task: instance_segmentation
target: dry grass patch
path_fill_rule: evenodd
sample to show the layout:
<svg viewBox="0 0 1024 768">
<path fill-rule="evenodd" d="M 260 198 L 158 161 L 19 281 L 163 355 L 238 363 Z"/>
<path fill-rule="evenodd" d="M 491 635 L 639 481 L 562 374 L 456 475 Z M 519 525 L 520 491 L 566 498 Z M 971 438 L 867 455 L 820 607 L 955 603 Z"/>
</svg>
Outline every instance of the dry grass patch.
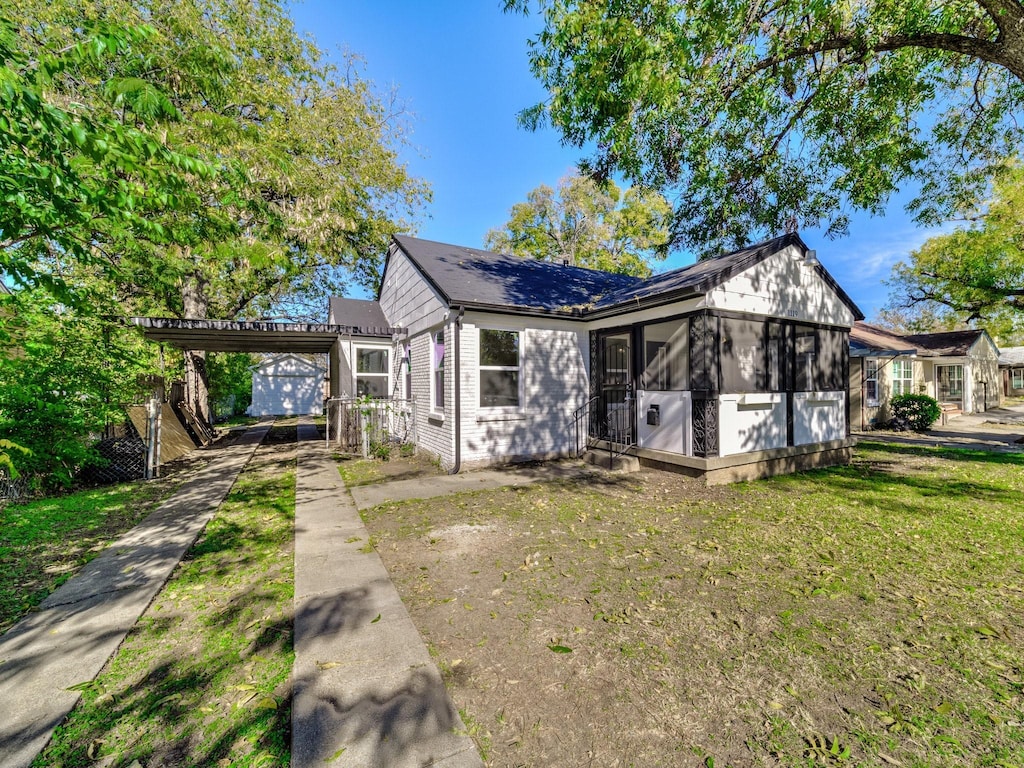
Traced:
<svg viewBox="0 0 1024 768">
<path fill-rule="evenodd" d="M 444 671 L 453 696 L 492 766 L 869 765 L 1024 766 L 1024 503 L 1024 455 L 864 445 L 851 466 L 710 490 L 679 476 L 653 472 L 594 483 L 533 486 L 378 507 L 365 515 L 377 547 Z"/>
</svg>

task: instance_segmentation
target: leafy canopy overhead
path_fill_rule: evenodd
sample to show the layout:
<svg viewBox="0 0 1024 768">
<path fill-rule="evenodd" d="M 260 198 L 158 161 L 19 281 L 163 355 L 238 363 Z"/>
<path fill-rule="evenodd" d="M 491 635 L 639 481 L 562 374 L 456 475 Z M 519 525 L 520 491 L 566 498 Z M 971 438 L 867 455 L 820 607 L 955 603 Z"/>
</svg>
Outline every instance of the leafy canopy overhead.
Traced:
<svg viewBox="0 0 1024 768">
<path fill-rule="evenodd" d="M 893 290 L 892 303 L 897 306 L 950 316 L 962 323 L 981 321 L 991 333 L 1010 338 L 1024 329 L 1024 168 L 1014 167 L 996 182 L 993 199 L 982 212 L 964 212 L 971 224 L 930 239 L 907 260 L 896 265 L 889 283 Z"/>
<path fill-rule="evenodd" d="M 624 193 L 611 181 L 599 184 L 588 178 L 574 175 L 561 179 L 557 191 L 543 184 L 529 193 L 525 202 L 515 204 L 505 225 L 487 233 L 486 244 L 488 248 L 522 257 L 554 262 L 568 261 L 571 265 L 640 276 L 650 275 L 650 260 L 666 258 L 672 208 L 659 193 L 629 188 Z"/>
<path fill-rule="evenodd" d="M 379 96 L 360 75 L 354 58 L 337 69 L 314 44 L 297 33 L 282 0 L 181 0 L 177 2 L 114 0 L 100 4 L 86 0 L 25 0 L 9 10 L 12 54 L 22 78 L 31 76 L 33 62 L 54 58 L 92 38 L 82 31 L 112 29 L 128 37 L 131 46 L 111 46 L 101 62 L 72 63 L 60 75 L 32 85 L 38 97 L 67 111 L 73 121 L 100 127 L 104 133 L 86 147 L 111 145 L 104 134 L 128 133 L 175 157 L 183 157 L 183 194 L 162 194 L 144 177 L 139 182 L 140 195 L 115 201 L 114 213 L 129 210 L 161 237 L 144 236 L 123 227 L 91 227 L 78 239 L 88 253 L 100 256 L 116 282 L 116 294 L 138 305 L 140 311 L 181 316 L 268 317 L 287 312 L 296 300 L 341 290 L 349 275 L 366 284 L 374 283 L 390 233 L 405 229 L 429 194 L 425 184 L 409 176 L 397 153 L 405 139 L 401 108 L 390 95 Z M 22 249 L 25 256 L 43 260 L 36 270 L 66 271 L 67 245 L 54 239 L 49 222 Z M 102 191 L 105 178 L 115 190 L 122 170 L 108 154 L 87 153 L 85 168 Z M 126 156 L 133 161 L 150 151 L 144 147 Z M 64 217 L 83 210 L 74 199 Z M 84 227 L 97 220 L 86 206 Z M 52 167 L 59 150 L 43 158 Z M 12 185 L 24 173 L 12 167 Z"/>
<path fill-rule="evenodd" d="M 674 243 L 712 252 L 786 230 L 823 226 L 831 237 L 845 234 L 853 210 L 881 213 L 892 194 L 913 181 L 921 192 L 910 205 L 920 222 L 933 223 L 982 194 L 1005 159 L 1020 149 L 1024 132 L 1024 5 L 1014 0 L 845 2 L 726 0 L 507 0 L 505 9 L 525 12 L 537 5 L 543 16 L 544 28 L 530 43 L 530 65 L 550 97 L 520 114 L 521 123 L 532 129 L 549 122 L 574 146 L 596 145 L 583 169 L 600 179 L 619 171 L 632 183 L 652 187 L 678 198 L 674 226 Z"/>
<path fill-rule="evenodd" d="M 67 261 L 112 267 L 105 245 L 120 237 L 165 243 L 170 235 L 151 214 L 195 202 L 189 180 L 211 176 L 211 166 L 187 154 L 173 151 L 150 130 L 158 120 L 171 121 L 178 115 L 165 96 L 143 80 L 108 76 L 91 98 L 103 107 L 88 106 L 60 92 L 67 83 L 94 81 L 114 60 L 128 61 L 139 57 L 139 48 L 152 44 L 157 32 L 148 24 L 129 27 L 86 20 L 59 46 L 28 46 L 25 29 L 0 16 L 0 270 L 24 286 L 43 286 L 67 303 L 81 303 L 82 295 L 65 281 Z"/>
</svg>

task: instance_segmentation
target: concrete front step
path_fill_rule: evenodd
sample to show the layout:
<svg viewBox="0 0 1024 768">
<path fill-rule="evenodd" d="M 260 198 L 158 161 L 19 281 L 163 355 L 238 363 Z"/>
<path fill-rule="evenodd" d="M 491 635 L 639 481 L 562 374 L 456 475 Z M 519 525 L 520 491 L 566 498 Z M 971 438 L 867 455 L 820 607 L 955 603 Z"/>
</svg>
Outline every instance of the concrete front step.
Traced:
<svg viewBox="0 0 1024 768">
<path fill-rule="evenodd" d="M 614 472 L 630 473 L 639 471 L 640 463 L 638 457 L 620 454 L 612 455 L 606 450 L 592 449 L 585 452 L 582 457 L 585 462 Z"/>
</svg>

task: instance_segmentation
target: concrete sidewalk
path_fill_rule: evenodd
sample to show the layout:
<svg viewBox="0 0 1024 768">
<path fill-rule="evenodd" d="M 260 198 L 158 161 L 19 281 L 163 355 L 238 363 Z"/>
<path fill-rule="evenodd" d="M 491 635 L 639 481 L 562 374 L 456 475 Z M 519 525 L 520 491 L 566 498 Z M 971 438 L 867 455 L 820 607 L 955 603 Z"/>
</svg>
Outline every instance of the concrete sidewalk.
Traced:
<svg viewBox="0 0 1024 768">
<path fill-rule="evenodd" d="M 414 479 L 378 483 L 350 488 L 350 492 L 359 510 L 369 509 L 387 502 L 426 499 L 458 493 L 494 489 L 502 487 L 527 485 L 535 482 L 561 480 L 577 480 L 591 478 L 602 473 L 594 467 L 570 462 L 547 462 L 492 470 L 479 470 L 453 475 L 428 476 Z"/>
<path fill-rule="evenodd" d="M 269 423 L 249 429 L 236 444 L 221 449 L 218 456 L 142 522 L 101 553 L 41 604 L 40 608 L 10 629 L 0 640 L 0 764 L 5 768 L 27 768 L 81 696 L 67 688 L 94 679 L 169 577 L 171 572 L 199 535 L 270 428 Z"/>
<path fill-rule="evenodd" d="M 295 652 L 292 721 L 292 768 L 332 766 L 370 768 L 482 768 L 482 762 L 445 689 L 439 673 L 377 554 L 368 546 L 369 536 L 319 435 L 311 424 L 299 424 L 295 525 Z"/>
</svg>

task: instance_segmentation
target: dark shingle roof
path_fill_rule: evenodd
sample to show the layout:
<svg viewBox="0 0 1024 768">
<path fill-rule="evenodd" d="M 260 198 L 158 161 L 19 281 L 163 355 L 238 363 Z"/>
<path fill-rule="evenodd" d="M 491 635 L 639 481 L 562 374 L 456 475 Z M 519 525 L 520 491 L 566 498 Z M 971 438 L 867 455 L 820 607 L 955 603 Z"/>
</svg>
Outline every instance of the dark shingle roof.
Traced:
<svg viewBox="0 0 1024 768">
<path fill-rule="evenodd" d="M 902 335 L 868 323 L 857 322 L 851 330 L 851 351 L 858 349 L 884 354 L 890 354 L 898 350 L 905 354 L 911 352 L 922 357 L 966 356 L 974 343 L 987 332 L 983 330 L 972 330 L 919 334 Z"/>
<path fill-rule="evenodd" d="M 984 330 L 965 330 L 959 331 L 909 335 L 903 337 L 909 342 L 924 349 L 928 353 L 935 356 L 966 356 L 973 345 L 985 332 Z"/>
<path fill-rule="evenodd" d="M 529 259 L 400 235 L 393 239 L 448 303 L 579 315 L 580 308 L 593 302 L 596 298 L 619 288 L 639 282 L 639 278 Z"/>
<path fill-rule="evenodd" d="M 392 331 L 386 318 L 378 302 L 374 301 L 337 297 L 331 297 L 329 303 L 329 311 L 328 322 L 335 325 L 350 326 L 357 335 L 369 335 L 390 336 Z"/>
<path fill-rule="evenodd" d="M 799 235 L 788 234 L 766 242 L 645 279 L 599 271 L 561 265 L 399 235 L 393 238 L 398 246 L 449 304 L 514 311 L 594 316 L 667 303 L 706 293 L 723 282 L 791 245 L 807 250 Z M 859 319 L 863 317 L 861 311 L 821 265 L 815 269 Z"/>
</svg>

